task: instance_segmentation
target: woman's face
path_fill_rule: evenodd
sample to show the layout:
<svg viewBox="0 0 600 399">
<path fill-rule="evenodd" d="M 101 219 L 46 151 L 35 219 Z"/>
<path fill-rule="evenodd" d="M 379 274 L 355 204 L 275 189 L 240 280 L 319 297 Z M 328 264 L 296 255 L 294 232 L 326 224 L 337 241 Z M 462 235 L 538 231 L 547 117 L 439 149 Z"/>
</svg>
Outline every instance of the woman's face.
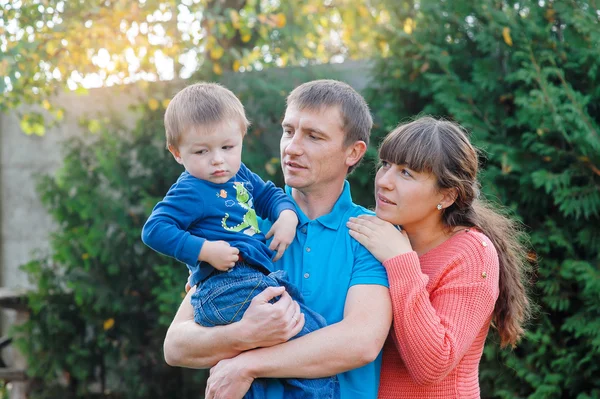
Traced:
<svg viewBox="0 0 600 399">
<path fill-rule="evenodd" d="M 421 223 L 429 221 L 441 220 L 441 212 L 436 207 L 443 200 L 444 196 L 438 189 L 436 183 L 436 178 L 432 173 L 412 171 L 407 165 L 399 165 L 382 161 L 382 165 L 376 174 L 375 183 L 376 215 L 380 218 L 396 225 L 401 225 L 406 229 L 410 226 L 417 226 Z"/>
</svg>

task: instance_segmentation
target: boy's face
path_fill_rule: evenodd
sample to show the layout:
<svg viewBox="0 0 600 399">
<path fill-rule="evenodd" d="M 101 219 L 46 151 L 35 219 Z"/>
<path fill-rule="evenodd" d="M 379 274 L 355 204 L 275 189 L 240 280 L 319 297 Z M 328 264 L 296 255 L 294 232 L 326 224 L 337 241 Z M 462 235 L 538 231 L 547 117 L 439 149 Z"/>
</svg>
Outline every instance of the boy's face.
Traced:
<svg viewBox="0 0 600 399">
<path fill-rule="evenodd" d="M 240 125 L 237 121 L 224 121 L 207 128 L 198 129 L 186 131 L 182 136 L 178 148 L 168 147 L 178 163 L 182 164 L 189 173 L 196 178 L 218 184 L 225 183 L 235 175 L 240 169 L 243 136 L 243 132 Z"/>
</svg>

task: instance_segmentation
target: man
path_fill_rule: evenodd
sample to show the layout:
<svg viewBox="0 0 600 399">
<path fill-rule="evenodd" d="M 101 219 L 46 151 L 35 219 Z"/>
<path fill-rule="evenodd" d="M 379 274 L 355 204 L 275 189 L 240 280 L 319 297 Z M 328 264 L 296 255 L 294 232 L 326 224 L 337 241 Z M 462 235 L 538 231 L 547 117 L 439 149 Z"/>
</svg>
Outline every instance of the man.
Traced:
<svg viewBox="0 0 600 399">
<path fill-rule="evenodd" d="M 385 271 L 367 250 L 349 236 L 345 223 L 349 218 L 366 212 L 352 202 L 346 176 L 359 163 L 366 151 L 372 123 L 367 104 L 359 94 L 346 84 L 329 79 L 302 84 L 288 96 L 280 147 L 282 166 L 287 192 L 296 204 L 299 220 L 296 238 L 276 266 L 287 272 L 291 283 L 299 287 L 308 306 L 325 317 L 329 325 L 303 337 L 289 341 L 302 327 L 304 320 L 296 303 L 290 299 L 283 287 L 269 288 L 255 298 L 240 322 L 208 329 L 194 323 L 189 297 L 194 290 L 190 290 L 167 333 L 164 349 L 166 361 L 172 365 L 200 368 L 212 367 L 205 398 L 242 398 L 255 378 L 268 378 L 268 398 L 282 398 L 282 389 L 276 378 L 316 378 L 338 374 L 342 399 L 376 398 L 379 378 L 380 352 L 391 325 L 391 308 Z M 280 300 L 272 305 L 268 300 L 281 295 Z"/>
</svg>

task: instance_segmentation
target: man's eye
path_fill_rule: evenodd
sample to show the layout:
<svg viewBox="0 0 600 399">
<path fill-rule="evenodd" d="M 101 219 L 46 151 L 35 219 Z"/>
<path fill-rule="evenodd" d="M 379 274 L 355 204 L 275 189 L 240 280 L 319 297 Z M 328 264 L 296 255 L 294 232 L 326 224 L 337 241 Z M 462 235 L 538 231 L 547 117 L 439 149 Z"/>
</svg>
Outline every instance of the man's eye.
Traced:
<svg viewBox="0 0 600 399">
<path fill-rule="evenodd" d="M 230 145 L 228 146 L 223 146 L 222 149 L 225 150 L 229 150 L 233 148 L 234 147 Z"/>
</svg>

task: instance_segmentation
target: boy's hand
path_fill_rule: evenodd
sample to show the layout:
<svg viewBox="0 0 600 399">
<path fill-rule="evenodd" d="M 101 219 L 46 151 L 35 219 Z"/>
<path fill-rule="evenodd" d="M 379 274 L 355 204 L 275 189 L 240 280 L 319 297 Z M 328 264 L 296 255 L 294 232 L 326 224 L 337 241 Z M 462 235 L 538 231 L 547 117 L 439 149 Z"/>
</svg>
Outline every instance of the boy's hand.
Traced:
<svg viewBox="0 0 600 399">
<path fill-rule="evenodd" d="M 239 260 L 239 251 L 236 247 L 231 247 L 230 244 L 224 241 L 211 241 L 205 240 L 198 258 L 201 261 L 207 262 L 216 269 L 222 271 L 226 271 L 234 267 L 235 263 Z"/>
<path fill-rule="evenodd" d="M 273 259 L 274 262 L 280 259 L 284 252 L 291 243 L 295 237 L 298 220 L 296 213 L 294 211 L 286 209 L 281 212 L 277 220 L 266 235 L 267 240 L 272 236 L 274 237 L 269 247 L 272 250 L 276 250 L 277 252 Z"/>
</svg>

